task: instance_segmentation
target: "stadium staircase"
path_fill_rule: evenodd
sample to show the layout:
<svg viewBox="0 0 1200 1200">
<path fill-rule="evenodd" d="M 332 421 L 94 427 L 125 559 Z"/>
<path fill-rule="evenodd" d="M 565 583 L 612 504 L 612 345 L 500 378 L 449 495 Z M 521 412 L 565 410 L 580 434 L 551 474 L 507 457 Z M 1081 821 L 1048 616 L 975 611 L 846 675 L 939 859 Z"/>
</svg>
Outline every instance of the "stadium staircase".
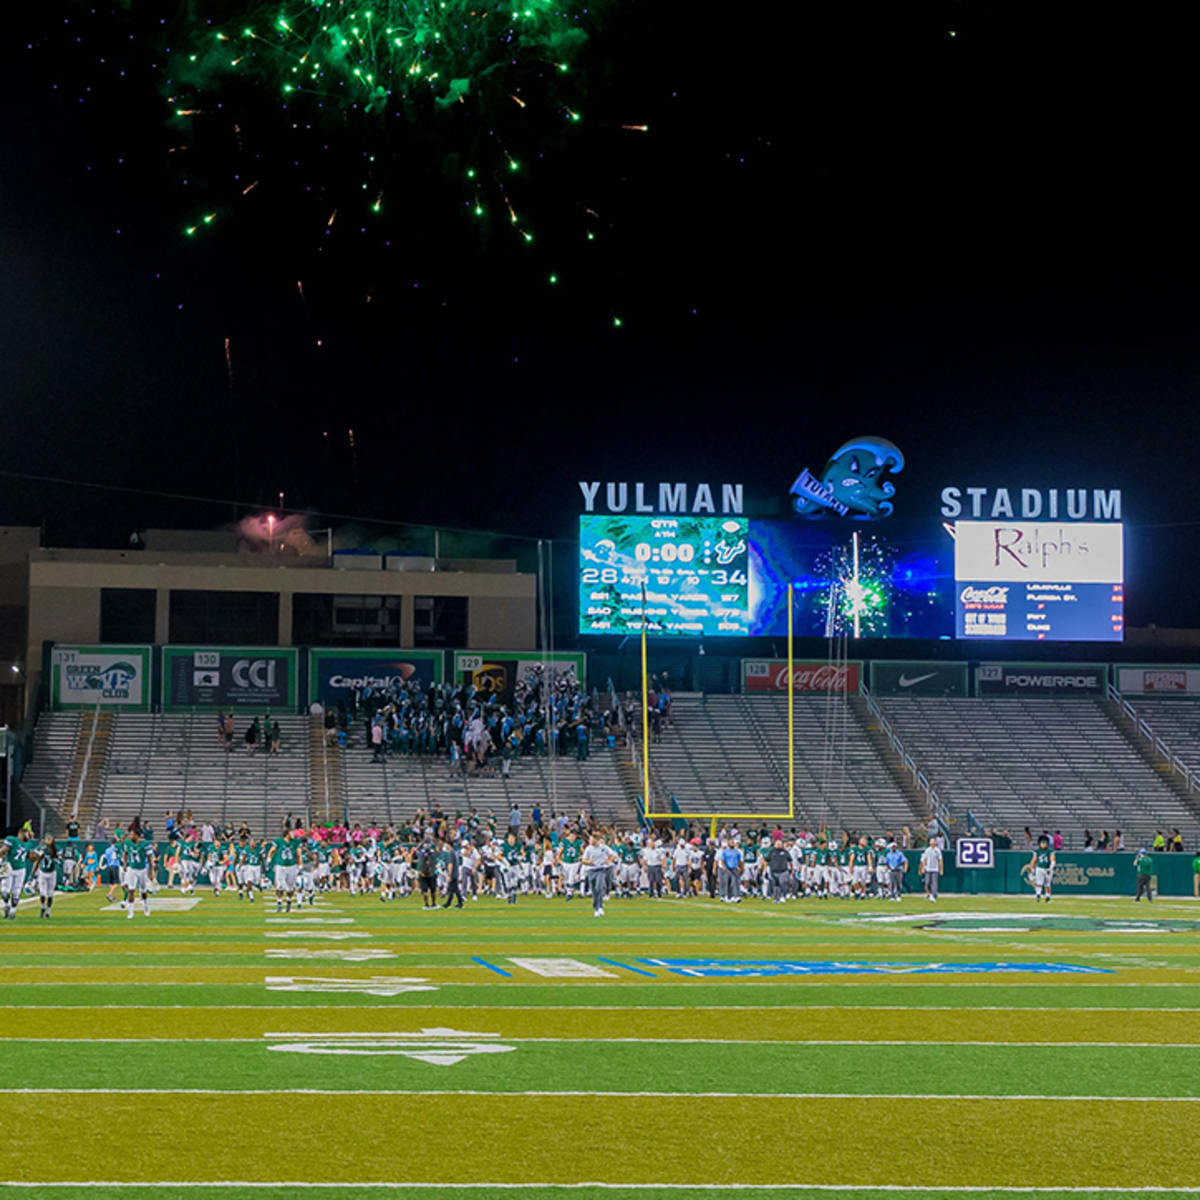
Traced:
<svg viewBox="0 0 1200 1200">
<path fill-rule="evenodd" d="M 1085 698 L 984 698 L 962 699 L 879 697 L 880 708 L 927 773 L 947 806 L 954 814 L 969 811 L 986 826 L 1015 832 L 1028 825 L 1035 832 L 1061 830 L 1070 838 L 1084 831 L 1122 830 L 1127 848 L 1159 829 L 1180 828 L 1192 838 L 1200 827 L 1195 815 L 1168 782 L 1155 772 L 1127 739 L 1103 701 Z"/>
<path fill-rule="evenodd" d="M 449 817 L 475 809 L 483 816 L 490 811 L 501 825 L 515 801 L 526 822 L 536 803 L 547 817 L 552 811 L 573 815 L 585 810 L 599 823 L 629 825 L 636 822 L 636 804 L 621 762 L 624 750 L 607 748 L 594 736 L 592 753 L 586 762 L 579 762 L 573 755 L 554 758 L 527 756 L 514 761 L 507 781 L 498 768 L 484 772 L 452 770 L 448 759 L 440 756 L 389 755 L 385 762 L 375 762 L 361 722 L 351 728 L 342 757 L 347 814 L 351 823 L 399 823 L 410 819 L 419 809 L 428 812 L 438 808 Z"/>
<path fill-rule="evenodd" d="M 660 741 L 650 745 L 651 780 L 656 811 L 666 811 L 672 796 L 682 811 L 738 813 L 779 813 L 787 808 L 787 696 L 713 695 L 673 693 L 671 723 L 664 726 Z M 795 696 L 795 825 L 815 829 L 830 826 L 878 833 L 918 822 L 922 815 L 893 777 L 853 705 L 839 696 Z"/>
<path fill-rule="evenodd" d="M 137 813 L 161 832 L 165 811 L 190 810 L 196 822 L 247 824 L 256 835 L 274 834 L 288 813 L 307 819 L 310 793 L 308 717 L 276 715 L 281 731 L 281 753 L 269 755 L 262 746 L 253 754 L 247 753 L 241 736 L 248 718 L 241 716 L 233 751 L 226 751 L 217 736 L 215 712 L 179 714 L 118 714 L 114 719 L 108 767 L 102 785 L 97 817 L 106 816 L 111 824 L 128 822 Z"/>
<path fill-rule="evenodd" d="M 345 771 L 344 752 L 338 744 L 327 741 L 323 717 L 316 715 L 309 717 L 308 736 L 309 780 L 309 810 L 312 820 L 319 824 L 335 823 L 344 820 L 346 815 Z"/>
</svg>

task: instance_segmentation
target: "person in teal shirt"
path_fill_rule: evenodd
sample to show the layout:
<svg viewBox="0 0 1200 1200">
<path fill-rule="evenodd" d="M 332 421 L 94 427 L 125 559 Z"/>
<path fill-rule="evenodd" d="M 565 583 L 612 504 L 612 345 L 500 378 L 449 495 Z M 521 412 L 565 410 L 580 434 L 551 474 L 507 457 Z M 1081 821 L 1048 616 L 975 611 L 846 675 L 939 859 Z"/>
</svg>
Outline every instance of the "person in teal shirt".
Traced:
<svg viewBox="0 0 1200 1200">
<path fill-rule="evenodd" d="M 1192 862 L 1193 878 L 1193 888 L 1194 898 L 1200 899 L 1200 848 L 1198 848 L 1197 853 Z"/>
<path fill-rule="evenodd" d="M 1144 848 L 1139 850 L 1135 858 L 1134 863 L 1137 879 L 1137 888 L 1134 902 L 1140 901 L 1144 892 L 1149 903 L 1153 901 L 1152 888 L 1152 879 L 1154 871 L 1153 857 Z"/>
</svg>

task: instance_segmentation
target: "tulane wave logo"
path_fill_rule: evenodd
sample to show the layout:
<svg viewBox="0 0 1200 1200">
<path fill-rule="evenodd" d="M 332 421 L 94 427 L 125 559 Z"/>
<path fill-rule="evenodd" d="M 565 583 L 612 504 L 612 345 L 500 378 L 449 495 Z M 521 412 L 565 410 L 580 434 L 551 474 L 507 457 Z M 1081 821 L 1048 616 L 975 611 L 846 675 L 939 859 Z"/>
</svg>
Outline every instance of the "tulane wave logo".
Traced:
<svg viewBox="0 0 1200 1200">
<path fill-rule="evenodd" d="M 794 510 L 800 515 L 811 518 L 834 514 L 858 520 L 882 519 L 892 514 L 895 488 L 888 476 L 901 471 L 905 464 L 904 455 L 893 443 L 880 437 L 864 436 L 847 441 L 830 457 L 818 479 L 806 467 L 789 488 Z"/>
</svg>

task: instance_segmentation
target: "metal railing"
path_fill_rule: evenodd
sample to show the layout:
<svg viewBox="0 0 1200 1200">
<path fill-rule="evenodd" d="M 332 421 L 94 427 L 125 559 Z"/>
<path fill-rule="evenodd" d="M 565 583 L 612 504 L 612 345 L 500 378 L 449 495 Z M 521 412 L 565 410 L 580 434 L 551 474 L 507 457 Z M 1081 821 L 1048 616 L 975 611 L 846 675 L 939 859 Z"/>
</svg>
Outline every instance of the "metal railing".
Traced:
<svg viewBox="0 0 1200 1200">
<path fill-rule="evenodd" d="M 1189 767 L 1164 741 L 1153 729 L 1147 720 L 1140 715 L 1130 702 L 1126 700 L 1113 684 L 1107 683 L 1106 696 L 1117 705 L 1119 710 L 1133 725 L 1136 733 L 1145 739 L 1170 767 L 1172 773 L 1181 776 L 1189 796 L 1194 791 L 1200 792 L 1200 773 Z"/>
<path fill-rule="evenodd" d="M 951 816 L 948 808 L 927 776 L 919 766 L 874 698 L 864 685 L 861 690 L 868 711 L 877 721 L 881 731 L 899 759 L 903 770 L 910 774 L 918 791 L 928 802 L 931 815 L 937 820 L 943 834 L 948 837 Z"/>
</svg>

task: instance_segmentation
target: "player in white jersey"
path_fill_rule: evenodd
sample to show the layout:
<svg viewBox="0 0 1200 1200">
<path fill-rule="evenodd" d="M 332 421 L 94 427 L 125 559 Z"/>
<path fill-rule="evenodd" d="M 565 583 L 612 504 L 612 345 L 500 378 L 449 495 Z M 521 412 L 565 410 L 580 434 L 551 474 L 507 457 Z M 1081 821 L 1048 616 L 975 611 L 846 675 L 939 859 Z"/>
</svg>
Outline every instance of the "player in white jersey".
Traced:
<svg viewBox="0 0 1200 1200">
<path fill-rule="evenodd" d="M 690 852 L 685 837 L 681 834 L 668 856 L 672 872 L 671 889 L 679 898 L 685 898 L 687 894 L 687 883 L 690 860 Z"/>
<path fill-rule="evenodd" d="M 479 875 L 482 864 L 482 857 L 478 848 L 468 841 L 462 850 L 460 872 L 460 889 L 463 896 L 472 900 L 478 899 L 480 886 Z"/>
<path fill-rule="evenodd" d="M 557 856 L 549 838 L 543 839 L 540 855 L 543 893 L 548 898 L 554 897 L 558 885 Z"/>
</svg>

